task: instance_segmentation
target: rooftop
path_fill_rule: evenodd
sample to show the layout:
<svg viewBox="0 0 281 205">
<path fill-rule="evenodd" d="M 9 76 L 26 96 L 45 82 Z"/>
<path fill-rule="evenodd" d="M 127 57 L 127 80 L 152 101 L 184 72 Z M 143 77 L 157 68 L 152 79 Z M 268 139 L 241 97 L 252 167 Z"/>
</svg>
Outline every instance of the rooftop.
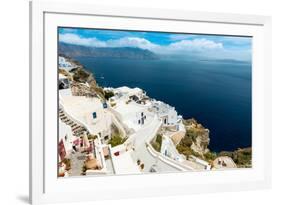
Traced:
<svg viewBox="0 0 281 205">
<path fill-rule="evenodd" d="M 161 101 L 153 101 L 153 106 L 152 106 L 155 111 L 161 114 L 163 114 L 169 112 L 171 110 L 175 110 L 175 108 Z"/>
<path fill-rule="evenodd" d="M 118 101 L 118 102 L 114 108 L 114 110 L 115 110 L 119 113 L 120 113 L 125 116 L 126 115 L 132 113 L 141 112 L 146 108 L 136 103 L 131 102 L 131 103 L 126 104 L 126 102 L 122 101 Z"/>
<path fill-rule="evenodd" d="M 111 115 L 109 114 L 104 110 L 102 102 L 97 98 L 96 97 L 92 98 L 88 98 L 83 96 L 63 96 L 61 100 L 62 100 L 64 108 L 68 111 L 67 112 L 81 122 L 87 125 L 88 129 L 90 129 L 91 132 L 95 134 L 102 131 L 103 130 L 107 130 L 110 125 L 111 119 Z M 93 112 L 97 112 L 96 113 L 97 118 L 93 120 Z"/>
<path fill-rule="evenodd" d="M 115 172 L 115 174 L 136 174 L 140 173 L 140 171 L 136 163 L 135 164 L 131 156 L 131 151 L 120 151 L 120 153 L 118 156 L 112 155 L 112 160 Z M 113 148 L 112 147 L 112 151 L 113 153 L 117 151 L 118 150 L 124 150 L 124 145 L 120 145 Z"/>
<path fill-rule="evenodd" d="M 143 92 L 143 90 L 137 87 L 133 88 L 130 88 L 126 86 L 124 86 L 114 89 L 119 92 L 131 94 Z"/>
<path fill-rule="evenodd" d="M 121 117 L 122 122 L 128 126 L 130 128 L 134 129 L 135 131 L 139 130 L 142 126 L 137 123 L 137 115 L 143 112 L 146 117 L 144 124 L 145 125 L 151 122 L 154 114 L 150 112 L 148 112 L 147 107 L 144 106 L 136 103 L 134 102 L 127 103 L 121 100 L 120 99 L 114 108 L 113 108 Z"/>
</svg>

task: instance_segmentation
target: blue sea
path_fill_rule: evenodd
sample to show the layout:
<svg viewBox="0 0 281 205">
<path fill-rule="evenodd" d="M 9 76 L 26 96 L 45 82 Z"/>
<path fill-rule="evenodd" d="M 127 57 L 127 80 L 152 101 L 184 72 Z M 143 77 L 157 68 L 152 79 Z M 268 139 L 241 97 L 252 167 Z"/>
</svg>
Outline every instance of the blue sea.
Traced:
<svg viewBox="0 0 281 205">
<path fill-rule="evenodd" d="M 207 61 L 178 59 L 144 60 L 137 60 L 102 58 L 77 57 L 76 59 L 95 75 L 97 81 L 99 85 L 107 87 L 118 87 L 122 86 L 137 87 L 144 89 L 150 97 L 163 101 L 175 107 L 177 112 L 185 118 L 194 118 L 205 127 L 210 130 L 210 143 L 209 148 L 213 151 L 232 151 L 238 148 L 250 147 L 252 143 L 252 138 L 251 123 L 252 125 L 251 112 L 251 63 L 231 61 Z"/>
</svg>

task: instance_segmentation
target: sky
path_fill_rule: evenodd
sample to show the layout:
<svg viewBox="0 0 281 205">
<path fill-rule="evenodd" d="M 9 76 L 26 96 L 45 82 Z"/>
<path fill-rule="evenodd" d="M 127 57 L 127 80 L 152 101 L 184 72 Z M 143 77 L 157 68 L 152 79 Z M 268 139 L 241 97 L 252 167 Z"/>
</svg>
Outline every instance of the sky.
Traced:
<svg viewBox="0 0 281 205">
<path fill-rule="evenodd" d="M 252 45 L 252 37 L 225 36 L 221 35 L 189 34 L 166 33 L 162 32 L 125 31 L 115 30 L 90 29 L 80 28 L 59 28 L 59 41 L 64 43 L 94 47 L 137 47 L 143 49 L 147 49 L 159 55 L 165 55 L 187 57 L 195 57 L 203 59 L 228 59 L 244 61 L 251 61 L 252 53 L 251 49 Z"/>
</svg>

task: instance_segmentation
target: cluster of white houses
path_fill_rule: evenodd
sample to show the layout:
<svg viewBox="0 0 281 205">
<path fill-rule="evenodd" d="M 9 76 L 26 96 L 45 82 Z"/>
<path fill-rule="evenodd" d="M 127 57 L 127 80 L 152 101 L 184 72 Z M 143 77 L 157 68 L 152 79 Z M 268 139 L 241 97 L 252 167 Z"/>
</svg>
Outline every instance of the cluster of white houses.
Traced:
<svg viewBox="0 0 281 205">
<path fill-rule="evenodd" d="M 152 101 L 152 109 L 158 116 L 163 122 L 163 126 L 172 127 L 176 130 L 180 129 L 179 128 L 179 126 L 182 120 L 182 116 L 178 115 L 177 112 L 174 107 L 171 106 L 163 102 L 159 101 Z"/>
<path fill-rule="evenodd" d="M 137 129 L 146 124 L 156 115 L 162 120 L 164 126 L 174 128 L 175 131 L 179 129 L 179 125 L 182 120 L 182 116 L 178 115 L 175 108 L 161 101 L 157 101 L 154 99 L 150 99 L 142 89 L 138 88 L 131 88 L 124 86 L 117 88 L 105 88 L 105 90 L 113 92 L 114 96 L 110 98 L 109 102 L 110 102 L 111 107 L 115 112 L 119 119 L 127 124 L 130 128 Z"/>
<path fill-rule="evenodd" d="M 143 146 L 138 146 L 133 143 L 139 139 L 132 140 L 129 138 L 137 137 L 142 138 L 142 133 L 148 133 L 152 129 L 159 130 L 159 122 L 162 127 L 167 127 L 173 132 L 184 132 L 182 122 L 182 118 L 173 107 L 163 102 L 150 99 L 142 89 L 138 88 L 121 87 L 117 88 L 103 88 L 107 92 L 113 92 L 114 94 L 107 102 L 98 97 L 74 96 L 71 90 L 71 80 L 59 73 L 59 110 L 60 114 L 59 125 L 59 156 L 61 161 L 66 158 L 71 158 L 71 155 L 78 151 L 86 151 L 92 157 L 86 162 L 95 168 L 86 171 L 86 174 L 119 174 L 140 173 L 144 170 L 152 170 L 142 168 L 145 166 L 155 166 L 154 161 L 160 161 L 157 166 L 162 166 L 162 172 L 167 167 L 171 170 L 193 170 L 192 166 L 181 165 L 183 158 L 176 150 L 174 144 L 170 141 L 164 140 L 161 152 L 163 156 L 156 160 L 159 156 L 151 149 L 147 148 L 146 139 L 143 142 Z M 121 137 L 128 139 L 125 143 L 112 148 L 108 143 L 112 135 L 112 127 L 117 128 Z M 73 66 L 64 59 L 66 58 L 60 57 L 59 62 L 60 69 L 68 70 Z M 206 165 L 201 165 L 202 169 L 206 169 Z M 151 164 L 146 161 L 151 160 Z M 88 136 L 92 136 L 90 140 Z"/>
<path fill-rule="evenodd" d="M 61 68 L 68 71 L 76 67 L 74 66 L 76 65 L 74 65 L 65 58 L 66 57 L 59 56 L 58 60 L 58 64 L 59 68 Z"/>
</svg>

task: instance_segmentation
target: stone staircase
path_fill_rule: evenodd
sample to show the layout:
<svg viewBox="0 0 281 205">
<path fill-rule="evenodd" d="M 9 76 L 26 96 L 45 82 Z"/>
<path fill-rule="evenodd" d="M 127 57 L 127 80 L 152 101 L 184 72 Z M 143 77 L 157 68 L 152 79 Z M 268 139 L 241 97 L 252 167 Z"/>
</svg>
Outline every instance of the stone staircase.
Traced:
<svg viewBox="0 0 281 205">
<path fill-rule="evenodd" d="M 62 108 L 59 108 L 59 117 L 61 120 L 61 121 L 70 126 L 72 130 L 72 134 L 77 137 L 82 137 L 85 131 L 88 135 L 89 134 L 88 130 L 82 125 L 79 124 L 70 119 L 67 115 Z"/>
</svg>

